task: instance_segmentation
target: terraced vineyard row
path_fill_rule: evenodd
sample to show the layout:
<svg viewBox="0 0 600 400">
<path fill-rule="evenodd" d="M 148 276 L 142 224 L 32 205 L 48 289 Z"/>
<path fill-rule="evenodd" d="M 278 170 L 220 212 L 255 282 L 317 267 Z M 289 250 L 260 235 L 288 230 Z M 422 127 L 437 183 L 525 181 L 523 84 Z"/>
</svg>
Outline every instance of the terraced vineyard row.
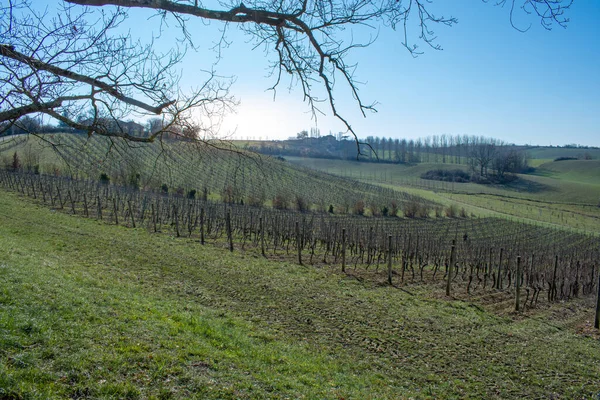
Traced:
<svg viewBox="0 0 600 400">
<path fill-rule="evenodd" d="M 386 279 L 391 283 L 438 283 L 447 285 L 448 294 L 457 291 L 480 295 L 501 292 L 514 297 L 517 308 L 532 307 L 540 301 L 559 301 L 592 294 L 597 291 L 600 253 L 596 237 L 498 219 L 426 219 L 372 218 L 352 216 L 337 216 L 326 213 L 301 213 L 235 204 L 228 204 L 137 190 L 126 187 L 99 183 L 95 181 L 1 171 L 0 184 L 6 188 L 31 196 L 54 208 L 78 215 L 121 225 L 165 232 L 196 239 L 203 244 L 208 242 L 234 250 L 254 251 L 266 257 L 291 258 L 302 264 L 335 264 L 343 271 L 348 270 L 377 279 Z"/>
</svg>

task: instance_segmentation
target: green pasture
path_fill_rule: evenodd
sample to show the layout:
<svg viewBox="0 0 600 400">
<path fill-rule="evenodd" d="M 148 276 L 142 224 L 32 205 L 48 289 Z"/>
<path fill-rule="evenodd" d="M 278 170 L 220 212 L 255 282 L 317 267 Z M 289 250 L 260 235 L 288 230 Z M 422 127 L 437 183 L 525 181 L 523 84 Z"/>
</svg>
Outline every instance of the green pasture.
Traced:
<svg viewBox="0 0 600 400">
<path fill-rule="evenodd" d="M 584 183 L 594 185 L 600 185 L 600 160 L 564 160 L 562 161 L 554 161 L 541 164 L 536 171 L 536 174 L 547 176 L 565 181 Z"/>
<path fill-rule="evenodd" d="M 465 208 L 467 215 L 486 216 L 492 215 L 560 226 L 596 233 L 600 232 L 600 163 L 596 160 L 583 160 L 548 162 L 540 165 L 534 175 L 520 175 L 517 181 L 504 185 L 486 185 L 471 183 L 456 183 L 435 181 L 420 179 L 421 174 L 432 169 L 466 169 L 466 167 L 449 164 L 424 163 L 415 165 L 405 165 L 378 163 L 362 163 L 350 161 L 301 158 L 288 157 L 289 162 L 317 169 L 329 173 L 377 184 L 403 192 L 414 194 L 445 206 L 454 205 L 460 209 Z"/>
<path fill-rule="evenodd" d="M 553 160 L 560 157 L 578 157 L 583 155 L 588 154 L 594 159 L 600 159 L 600 148 L 591 148 L 587 149 L 583 148 L 575 148 L 553 147 L 531 147 L 526 150 L 532 159 L 546 159 Z"/>
</svg>

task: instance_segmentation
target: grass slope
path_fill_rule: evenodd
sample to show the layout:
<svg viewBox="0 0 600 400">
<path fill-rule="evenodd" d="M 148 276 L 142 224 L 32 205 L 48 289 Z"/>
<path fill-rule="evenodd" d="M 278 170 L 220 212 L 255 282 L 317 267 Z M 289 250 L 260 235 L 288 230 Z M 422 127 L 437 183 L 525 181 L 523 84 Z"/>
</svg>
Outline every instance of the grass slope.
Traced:
<svg viewBox="0 0 600 400">
<path fill-rule="evenodd" d="M 472 183 L 455 183 L 432 181 L 420 179 L 421 175 L 429 170 L 438 169 L 450 170 L 455 169 L 468 170 L 465 165 L 433 163 L 424 163 L 413 165 L 409 165 L 378 163 L 361 163 L 352 161 L 336 160 L 328 160 L 293 157 L 287 157 L 290 162 L 322 171 L 359 180 L 400 185 L 417 186 L 434 190 L 444 190 L 470 194 L 485 194 L 506 196 L 545 201 L 586 203 L 596 205 L 600 195 L 600 174 L 595 160 L 580 162 L 587 163 L 589 170 L 581 166 L 577 167 L 578 174 L 585 174 L 585 178 L 572 179 L 568 176 L 564 176 L 560 179 L 555 179 L 555 175 L 561 172 L 560 170 L 552 171 L 546 170 L 538 175 L 519 175 L 520 179 L 512 184 L 502 185 L 484 185 Z M 562 162 L 550 163 L 554 166 Z"/>
<path fill-rule="evenodd" d="M 574 148 L 552 147 L 534 147 L 527 149 L 529 156 L 535 159 L 554 159 L 560 157 L 578 157 L 581 155 L 588 154 L 595 159 L 600 159 L 600 148 L 591 148 L 587 149 L 581 148 Z"/>
<path fill-rule="evenodd" d="M 444 299 L 437 287 L 412 286 L 406 290 L 365 283 L 332 270 L 266 261 L 251 253 L 232 253 L 186 240 L 81 219 L 45 209 L 1 191 L 0 195 L 0 398 L 329 398 L 333 399 L 432 398 L 590 398 L 597 394 L 600 371 L 600 341 L 575 334 L 575 328 L 591 315 L 590 305 L 578 300 L 519 318 L 498 315 L 465 301 Z"/>
<path fill-rule="evenodd" d="M 600 209 L 597 205 L 600 198 L 600 165 L 597 160 L 581 161 L 565 161 L 546 163 L 541 166 L 537 175 L 520 175 L 518 181 L 505 185 L 484 185 L 472 183 L 454 183 L 424 180 L 420 178 L 421 174 L 431 169 L 467 169 L 460 165 L 425 163 L 412 165 L 365 163 L 337 160 L 327 160 L 289 157 L 290 162 L 331 173 L 380 185 L 413 194 L 444 205 L 454 205 L 478 216 L 506 216 L 583 230 L 589 232 L 600 233 Z"/>
<path fill-rule="evenodd" d="M 600 160 L 565 160 L 561 161 L 555 161 L 541 164 L 536 172 L 541 175 L 548 176 L 558 179 L 589 184 L 600 185 Z"/>
</svg>

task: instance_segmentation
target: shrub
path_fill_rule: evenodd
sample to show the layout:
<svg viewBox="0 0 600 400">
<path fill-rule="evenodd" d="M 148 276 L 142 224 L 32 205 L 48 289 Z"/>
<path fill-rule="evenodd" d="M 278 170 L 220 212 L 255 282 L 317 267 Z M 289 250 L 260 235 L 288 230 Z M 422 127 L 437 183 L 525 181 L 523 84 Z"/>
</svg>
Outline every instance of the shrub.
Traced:
<svg viewBox="0 0 600 400">
<path fill-rule="evenodd" d="M 458 214 L 458 211 L 456 206 L 454 205 L 450 205 L 445 208 L 445 213 L 446 217 L 451 218 L 456 218 Z"/>
<path fill-rule="evenodd" d="M 288 200 L 286 196 L 282 194 L 277 194 L 273 200 L 272 203 L 273 208 L 280 210 L 284 210 L 288 209 L 289 204 Z"/>
<path fill-rule="evenodd" d="M 12 162 L 11 167 L 13 171 L 19 170 L 21 167 L 21 163 L 18 155 L 17 152 L 14 152 Z"/>
<path fill-rule="evenodd" d="M 382 216 L 387 217 L 389 213 L 389 211 L 387 207 L 388 206 L 384 206 L 381 210 L 381 212 Z"/>
<path fill-rule="evenodd" d="M 264 200 L 264 196 L 259 196 L 252 194 L 251 194 L 246 197 L 246 204 L 250 206 L 256 207 L 260 207 L 263 206 Z"/>
<path fill-rule="evenodd" d="M 396 201 L 392 201 L 391 204 L 390 211 L 389 209 L 389 214 L 391 217 L 395 217 L 397 216 L 399 211 L 399 207 Z"/>
<path fill-rule="evenodd" d="M 369 207 L 372 216 L 377 217 L 381 216 L 381 210 L 377 204 L 374 201 L 370 203 Z"/>
<path fill-rule="evenodd" d="M 231 204 L 235 203 L 236 193 L 236 192 L 235 188 L 230 185 L 228 185 L 223 188 L 221 195 L 222 201 L 225 203 Z"/>
<path fill-rule="evenodd" d="M 365 209 L 365 205 L 364 201 L 360 200 L 356 202 L 353 207 L 353 213 L 357 215 L 364 215 Z"/>
<path fill-rule="evenodd" d="M 554 161 L 559 161 L 574 160 L 578 160 L 578 158 L 576 157 L 557 157 L 559 158 L 555 158 Z"/>
<path fill-rule="evenodd" d="M 412 200 L 413 201 L 408 201 L 404 203 L 403 209 L 403 213 L 404 217 L 409 218 L 415 218 L 417 214 L 419 206 L 419 205 L 416 201 Z"/>
<path fill-rule="evenodd" d="M 308 211 L 308 204 L 306 200 L 301 196 L 297 195 L 295 201 L 296 205 L 296 209 L 301 212 L 303 212 Z"/>
<path fill-rule="evenodd" d="M 421 175 L 422 179 L 434 180 L 452 182 L 469 182 L 471 179 L 471 175 L 463 170 L 458 169 L 450 170 L 436 169 L 434 170 L 430 170 Z"/>
<path fill-rule="evenodd" d="M 417 213 L 417 217 L 422 218 L 429 218 L 430 209 L 431 209 L 429 205 L 427 204 L 418 204 Z"/>
<path fill-rule="evenodd" d="M 105 173 L 101 173 L 99 179 L 100 183 L 105 184 L 109 184 L 110 182 L 110 180 L 109 176 Z"/>
</svg>

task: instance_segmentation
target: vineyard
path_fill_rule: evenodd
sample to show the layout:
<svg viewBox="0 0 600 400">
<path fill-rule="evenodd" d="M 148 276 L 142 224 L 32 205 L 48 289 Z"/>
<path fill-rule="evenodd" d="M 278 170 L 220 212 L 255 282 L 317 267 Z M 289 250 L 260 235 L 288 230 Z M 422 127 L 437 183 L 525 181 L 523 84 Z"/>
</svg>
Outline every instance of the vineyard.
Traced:
<svg viewBox="0 0 600 400">
<path fill-rule="evenodd" d="M 444 205 L 453 204 L 481 216 L 502 216 L 512 218 L 523 218 L 531 222 L 556 225 L 596 234 L 600 233 L 600 208 L 597 203 L 600 198 L 600 171 L 596 160 L 585 160 L 550 162 L 540 165 L 534 175 L 528 174 L 519 175 L 515 181 L 505 185 L 491 185 L 430 180 L 420 178 L 426 171 L 438 169 L 457 170 L 454 164 L 418 164 L 413 166 L 384 164 L 380 165 L 372 163 L 362 164 L 346 161 L 297 158 L 287 158 L 290 163 L 304 166 L 350 179 L 354 179 L 395 189 L 407 191 Z"/>
<path fill-rule="evenodd" d="M 32 171 L 36 166 L 42 173 L 67 176 L 75 178 L 98 180 L 102 176 L 116 184 L 149 190 L 161 190 L 169 193 L 188 194 L 193 191 L 200 198 L 257 206 L 271 206 L 282 209 L 333 211 L 348 214 L 356 204 L 364 204 L 378 211 L 385 207 L 401 209 L 405 203 L 417 203 L 431 210 L 435 204 L 417 196 L 293 165 L 278 159 L 241 151 L 226 143 L 198 144 L 181 141 L 166 141 L 150 144 L 134 144 L 119 140 L 102 137 L 71 134 L 43 135 L 43 140 L 38 138 L 16 139 L 0 142 L 0 153 L 4 158 L 5 167 L 9 165 L 15 152 L 21 156 L 23 169 Z"/>
<path fill-rule="evenodd" d="M 368 279 L 395 284 L 439 283 L 445 285 L 447 294 L 460 293 L 493 298 L 498 292 L 508 295 L 517 310 L 534 307 L 541 301 L 550 302 L 563 301 L 596 293 L 600 269 L 598 263 L 600 256 L 596 237 L 576 233 L 490 218 L 474 219 L 422 219 L 372 218 L 324 213 L 307 213 L 224 203 L 172 194 L 157 193 L 89 180 L 2 171 L 0 175 L 0 183 L 3 187 L 32 197 L 55 209 L 108 223 L 169 233 L 175 236 L 193 238 L 202 244 L 209 243 L 236 251 L 249 251 L 276 259 L 287 258 L 301 264 L 331 264 L 361 279 Z"/>
<path fill-rule="evenodd" d="M 509 196 L 515 198 L 540 201 L 596 206 L 600 195 L 599 176 L 600 171 L 597 160 L 578 161 L 548 162 L 541 165 L 535 174 L 520 174 L 518 179 L 508 184 L 500 185 L 485 185 L 481 184 L 441 181 L 422 179 L 422 175 L 431 169 L 457 170 L 468 171 L 465 165 L 434 163 L 424 163 L 412 165 L 392 164 L 361 163 L 338 160 L 315 159 L 296 157 L 286 157 L 288 161 L 293 164 L 310 167 L 316 170 L 333 174 L 347 178 L 398 186 L 406 186 L 420 188 L 427 190 L 476 195 L 484 194 L 502 196 Z M 553 175 L 547 173 L 558 167 L 562 167 L 560 171 L 569 164 L 578 164 L 577 174 L 573 180 L 562 179 L 563 175 L 559 174 Z"/>
</svg>

